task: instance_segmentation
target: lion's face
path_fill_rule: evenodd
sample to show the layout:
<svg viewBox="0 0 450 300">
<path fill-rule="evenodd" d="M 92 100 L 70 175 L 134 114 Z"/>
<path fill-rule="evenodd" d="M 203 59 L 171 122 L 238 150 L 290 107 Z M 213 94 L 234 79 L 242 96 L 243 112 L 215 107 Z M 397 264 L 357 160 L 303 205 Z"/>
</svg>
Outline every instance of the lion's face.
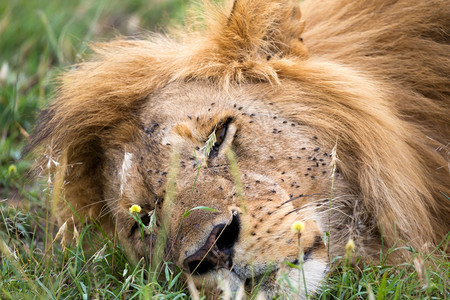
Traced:
<svg viewBox="0 0 450 300">
<path fill-rule="evenodd" d="M 140 204 L 142 220 L 148 225 L 150 212 L 156 211 L 156 232 L 162 221 L 165 201 L 173 201 L 170 217 L 170 227 L 166 252 L 181 269 L 192 275 L 197 283 L 216 284 L 218 277 L 228 276 L 234 289 L 244 284 L 248 287 L 263 282 L 262 287 L 269 292 L 277 286 L 276 282 L 285 276 L 296 286 L 299 279 L 298 269 L 286 266 L 286 262 L 299 265 L 299 242 L 304 256 L 304 266 L 309 290 L 314 289 L 325 273 L 327 262 L 327 253 L 322 236 L 327 230 L 325 221 L 329 215 L 324 214 L 331 190 L 331 149 L 322 148 L 319 138 L 306 126 L 293 119 L 282 107 L 283 102 L 291 100 L 292 95 L 288 81 L 283 90 L 274 88 L 269 84 L 253 84 L 226 91 L 218 90 L 213 84 L 194 83 L 172 84 L 149 96 L 139 113 L 139 121 L 142 125 L 141 131 L 130 144 L 110 144 L 106 153 L 105 183 L 106 199 L 120 199 L 109 204 L 114 212 L 121 239 L 139 256 L 149 256 L 155 243 L 154 235 L 145 233 L 145 244 L 141 243 L 141 232 L 127 209 L 133 204 Z M 168 200 L 167 194 L 168 177 L 176 170 L 176 190 Z M 304 221 L 305 227 L 298 242 L 298 235 L 290 228 L 295 221 Z M 205 151 L 207 140 L 213 132 L 217 140 L 210 149 L 209 156 Z M 186 217 L 182 217 L 186 212 L 200 205 L 215 210 L 195 209 Z M 231 151 L 235 153 L 236 161 L 233 165 L 227 155 Z M 125 131 L 120 126 L 114 130 Z"/>
<path fill-rule="evenodd" d="M 406 245 L 419 249 L 437 246 L 450 228 L 448 154 L 443 153 L 449 137 L 448 72 L 444 67 L 449 54 L 443 43 L 448 16 L 445 2 L 390 3 L 350 4 L 317 5 L 315 1 L 304 2 L 307 26 L 305 30 L 297 0 L 247 1 L 230 1 L 227 10 L 209 8 L 206 27 L 198 32 L 187 31 L 172 39 L 155 35 L 149 40 L 120 40 L 94 46 L 96 57 L 64 74 L 55 101 L 43 112 L 30 142 L 29 149 L 46 148 L 37 166 L 55 175 L 54 204 L 59 222 L 94 220 L 107 232 L 118 232 L 120 239 L 135 257 L 150 258 L 161 252 L 199 285 L 213 286 L 220 281 L 230 282 L 232 290 L 258 286 L 269 296 L 306 287 L 309 292 L 316 288 L 324 276 L 330 258 L 343 254 L 345 244 L 351 237 L 356 243 L 355 257 L 361 254 L 366 261 L 379 256 L 382 248 Z M 290 230 L 295 221 L 305 222 L 305 229 L 300 233 Z M 134 203 L 142 207 L 141 214 L 133 217 L 128 211 Z M 304 282 L 298 266 L 302 261 L 300 252 L 303 256 Z M 141 228 L 134 217 L 140 217 L 146 228 Z M 382 18 L 373 18 L 382 11 L 387 15 Z"/>
</svg>

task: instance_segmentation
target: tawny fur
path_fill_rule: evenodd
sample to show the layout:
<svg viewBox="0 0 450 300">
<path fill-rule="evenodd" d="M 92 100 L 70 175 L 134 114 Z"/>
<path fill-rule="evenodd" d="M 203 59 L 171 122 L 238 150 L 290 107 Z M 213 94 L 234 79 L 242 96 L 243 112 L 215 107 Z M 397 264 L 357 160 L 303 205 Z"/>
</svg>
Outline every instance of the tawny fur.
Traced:
<svg viewBox="0 0 450 300">
<path fill-rule="evenodd" d="M 449 154 L 450 132 L 450 4 L 444 0 L 429 1 L 417 0 L 399 1 L 383 0 L 355 1 L 346 0 L 304 1 L 301 14 L 296 2 L 289 0 L 268 1 L 250 0 L 237 0 L 224 10 L 211 5 L 206 15 L 207 25 L 199 31 L 176 32 L 176 37 L 154 36 L 147 40 L 118 40 L 92 46 L 97 55 L 92 61 L 80 63 L 75 69 L 64 74 L 55 101 L 45 110 L 30 142 L 30 148 L 49 146 L 55 158 L 67 157 L 65 199 L 83 215 L 96 219 L 103 215 L 102 223 L 114 225 L 114 217 L 101 212 L 104 206 L 104 176 L 101 163 L 105 158 L 104 146 L 109 143 L 125 144 L 140 136 L 138 113 L 149 95 L 170 83 L 204 81 L 212 82 L 226 91 L 244 84 L 267 82 L 282 89 L 285 82 L 294 82 L 301 88 L 302 98 L 295 101 L 272 100 L 282 109 L 285 116 L 309 127 L 316 134 L 323 148 L 331 149 L 337 144 L 338 166 L 351 194 L 359 199 L 364 211 L 375 220 L 387 247 L 394 245 L 400 239 L 421 250 L 437 245 L 450 229 L 450 192 Z M 59 219 L 63 222 L 72 215 L 71 209 L 61 203 Z"/>
</svg>

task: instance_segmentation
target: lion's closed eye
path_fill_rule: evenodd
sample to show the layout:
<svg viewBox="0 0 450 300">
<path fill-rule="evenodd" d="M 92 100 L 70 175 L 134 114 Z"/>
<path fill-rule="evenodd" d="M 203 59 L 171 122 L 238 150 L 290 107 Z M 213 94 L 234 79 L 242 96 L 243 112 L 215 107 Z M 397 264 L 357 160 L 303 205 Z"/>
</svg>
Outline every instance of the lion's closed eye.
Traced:
<svg viewBox="0 0 450 300">
<path fill-rule="evenodd" d="M 220 150 L 225 148 L 230 144 L 236 129 L 232 122 L 234 120 L 231 118 L 227 118 L 226 120 L 219 123 L 214 131 L 216 136 L 216 141 L 213 146 L 209 155 L 209 158 L 214 158 L 218 156 Z"/>
</svg>

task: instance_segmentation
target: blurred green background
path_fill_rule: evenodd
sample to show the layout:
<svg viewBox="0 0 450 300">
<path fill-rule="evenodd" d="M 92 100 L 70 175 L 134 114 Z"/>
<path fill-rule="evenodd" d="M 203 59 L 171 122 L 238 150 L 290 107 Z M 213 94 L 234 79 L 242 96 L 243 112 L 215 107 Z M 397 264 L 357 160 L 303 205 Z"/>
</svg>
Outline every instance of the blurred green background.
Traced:
<svg viewBox="0 0 450 300">
<path fill-rule="evenodd" d="M 94 0 L 5 0 L 0 2 L 0 199 L 14 199 L 21 198 L 28 192 L 31 181 L 26 175 L 30 165 L 28 160 L 21 159 L 21 151 L 27 135 L 31 133 L 39 110 L 44 107 L 52 98 L 55 76 L 69 66 L 85 59 L 89 55 L 88 42 L 93 41 L 104 41 L 119 35 L 132 36 L 143 36 L 148 31 L 162 31 L 169 24 L 182 22 L 183 15 L 188 5 L 188 0 Z"/>
<path fill-rule="evenodd" d="M 72 65 L 87 59 L 90 52 L 88 44 L 93 41 L 106 41 L 117 36 L 145 36 L 148 31 L 164 31 L 167 25 L 181 23 L 189 2 L 183 0 L 0 0 L 0 299 L 41 299 L 144 298 L 151 299 L 153 294 L 168 294 L 167 299 L 173 299 L 174 292 L 179 298 L 185 295 L 175 276 L 166 266 L 165 270 L 166 280 L 163 284 L 143 278 L 150 278 L 143 264 L 132 268 L 123 254 L 123 249 L 113 240 L 94 234 L 90 234 L 91 226 L 79 227 L 80 243 L 66 248 L 60 240 L 54 239 L 57 229 L 49 215 L 51 187 L 46 178 L 30 174 L 33 157 L 22 157 L 22 150 L 41 110 L 52 100 L 57 76 Z M 81 244 L 96 250 L 99 243 L 101 252 L 86 253 Z"/>
</svg>

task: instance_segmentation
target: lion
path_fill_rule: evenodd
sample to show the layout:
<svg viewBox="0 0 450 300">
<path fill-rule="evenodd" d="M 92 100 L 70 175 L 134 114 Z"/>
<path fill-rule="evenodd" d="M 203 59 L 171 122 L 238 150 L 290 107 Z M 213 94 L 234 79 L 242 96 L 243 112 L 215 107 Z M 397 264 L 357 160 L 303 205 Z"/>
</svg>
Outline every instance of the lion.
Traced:
<svg viewBox="0 0 450 300">
<path fill-rule="evenodd" d="M 181 269 L 193 283 L 213 289 L 219 280 L 226 280 L 234 293 L 243 287 L 248 290 L 256 283 L 267 298 L 280 294 L 293 298 L 298 294 L 282 284 L 281 277 L 287 276 L 294 285 L 310 292 L 316 290 L 326 276 L 332 258 L 345 253 L 345 244 L 352 239 L 355 244 L 355 255 L 370 263 L 391 247 L 408 246 L 423 252 L 434 248 L 450 230 L 450 175 L 449 171 L 450 113 L 450 7 L 445 0 L 304 1 L 301 6 L 294 0 L 235 0 L 223 5 L 207 4 L 200 24 L 194 21 L 181 30 L 167 35 L 155 34 L 147 39 L 119 39 L 91 46 L 95 53 L 91 60 L 80 63 L 62 75 L 55 100 L 42 113 L 27 148 L 43 154 L 37 164 L 54 175 L 54 212 L 59 223 L 95 221 L 106 231 L 117 235 L 132 257 L 138 259 L 159 252 Z M 407 251 L 396 251 L 387 258 L 396 263 L 408 257 Z M 296 268 L 286 267 L 286 262 L 296 265 L 302 263 L 303 274 Z M 291 230 L 294 222 L 301 222 L 301 232 Z M 129 213 L 132 205 L 139 205 L 141 211 Z"/>
</svg>

